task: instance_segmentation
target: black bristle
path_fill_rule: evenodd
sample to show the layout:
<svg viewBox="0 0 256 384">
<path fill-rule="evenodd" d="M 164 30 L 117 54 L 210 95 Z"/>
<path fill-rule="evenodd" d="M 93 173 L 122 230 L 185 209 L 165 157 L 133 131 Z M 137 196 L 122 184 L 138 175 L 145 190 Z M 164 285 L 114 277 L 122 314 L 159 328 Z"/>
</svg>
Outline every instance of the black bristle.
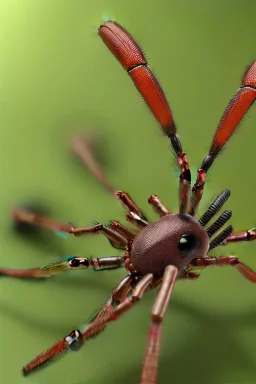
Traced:
<svg viewBox="0 0 256 384">
<path fill-rule="evenodd" d="M 213 153 L 209 153 L 204 159 L 202 163 L 201 168 L 202 169 L 207 173 L 207 172 L 212 165 L 214 161 L 216 158 L 217 154 Z"/>
<path fill-rule="evenodd" d="M 210 239 L 231 217 L 232 215 L 232 211 L 230 210 L 226 210 L 228 211 L 223 212 L 219 218 L 209 227 L 206 231 Z"/>
<path fill-rule="evenodd" d="M 204 227 L 214 216 L 221 208 L 230 196 L 230 190 L 226 189 L 215 199 L 215 200 L 210 206 L 199 220 L 199 223 Z"/>
<path fill-rule="evenodd" d="M 177 135 L 176 134 L 172 134 L 167 136 L 169 137 L 171 143 L 171 147 L 172 147 L 176 154 L 177 155 L 181 153 L 182 153 L 182 146 L 180 141 Z"/>
<path fill-rule="evenodd" d="M 233 231 L 233 227 L 230 225 L 217 236 L 210 244 L 209 251 L 210 251 L 218 246 L 229 236 L 230 236 Z"/>
</svg>

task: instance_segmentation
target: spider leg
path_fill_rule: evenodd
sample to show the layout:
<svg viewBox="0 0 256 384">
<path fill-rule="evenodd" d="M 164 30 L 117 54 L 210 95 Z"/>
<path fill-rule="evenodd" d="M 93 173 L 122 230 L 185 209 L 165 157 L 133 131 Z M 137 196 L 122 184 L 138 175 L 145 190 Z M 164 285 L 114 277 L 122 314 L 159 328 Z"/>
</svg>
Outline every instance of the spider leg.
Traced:
<svg viewBox="0 0 256 384">
<path fill-rule="evenodd" d="M 204 159 L 200 168 L 198 169 L 197 178 L 192 188 L 192 192 L 189 207 L 188 214 L 194 215 L 196 210 L 203 195 L 204 187 L 207 173 L 216 158 L 226 143 L 232 135 L 240 122 L 256 98 L 256 62 L 255 60 L 246 71 L 243 77 L 241 86 L 230 101 L 225 111 L 216 131 L 208 154 Z"/>
<path fill-rule="evenodd" d="M 127 228 L 117 221 L 112 220 L 108 226 L 111 229 L 117 232 L 127 240 L 128 242 L 134 239 L 136 235 L 137 234 L 133 232 Z"/>
<path fill-rule="evenodd" d="M 124 226 L 122 229 L 121 225 L 116 225 L 114 230 L 108 224 L 107 226 L 100 224 L 96 224 L 96 225 L 89 227 L 82 227 L 76 228 L 72 226 L 69 230 L 68 232 L 73 235 L 77 237 L 90 235 L 91 234 L 102 234 L 109 239 L 111 245 L 117 248 L 124 249 L 126 249 L 127 243 L 128 245 L 128 240 L 123 236 L 119 233 L 120 229 L 121 228 L 123 232 L 123 234 L 125 230 Z M 128 231 L 125 236 L 128 237 Z"/>
<path fill-rule="evenodd" d="M 132 289 L 132 284 L 133 278 L 131 274 L 129 274 L 124 278 L 123 278 L 119 284 L 113 289 L 112 294 L 105 304 L 101 307 L 97 313 L 90 319 L 89 324 L 92 324 L 94 321 L 99 320 L 103 318 L 106 318 L 113 315 L 113 311 L 116 306 L 125 300 L 125 299 L 131 291 Z M 97 334 L 101 331 L 103 331 L 105 327 L 104 323 L 102 328 Z"/>
<path fill-rule="evenodd" d="M 135 226 L 140 230 L 141 230 L 147 226 L 149 224 L 139 216 L 133 212 L 128 212 L 126 215 L 126 217 L 127 221 L 131 223 L 131 224 Z"/>
<path fill-rule="evenodd" d="M 153 281 L 153 274 L 147 274 L 140 279 L 135 286 L 131 296 L 127 297 L 119 304 L 114 308 L 112 315 L 105 318 L 102 318 L 90 324 L 86 327 L 82 333 L 83 341 L 87 340 L 93 337 L 97 334 L 99 329 L 104 326 L 108 323 L 116 320 L 123 315 L 132 308 L 133 308 L 138 301 L 142 298 L 145 293 L 150 287 Z"/>
<path fill-rule="evenodd" d="M 15 207 L 12 211 L 12 216 L 15 221 L 24 223 L 46 229 L 50 229 L 54 231 L 56 231 L 69 232 L 69 231 L 72 226 L 72 224 L 68 223 L 69 224 L 59 222 L 37 214 L 25 208 L 19 207 Z"/>
<path fill-rule="evenodd" d="M 171 213 L 167 207 L 165 206 L 157 195 L 153 194 L 148 198 L 148 202 L 152 207 L 155 212 L 161 217 L 166 215 L 171 214 Z"/>
<path fill-rule="evenodd" d="M 128 243 L 132 241 L 135 238 L 136 234 L 117 221 L 113 220 L 106 226 L 102 226 L 104 225 L 99 224 L 93 227 L 75 228 L 70 228 L 68 231 L 76 236 L 83 236 L 92 233 L 101 233 L 108 238 L 112 246 L 116 248 L 123 249 L 127 249 Z M 146 222 L 133 212 L 127 214 L 131 219 L 129 221 L 140 229 L 144 228 L 144 226 L 148 225 Z"/>
<path fill-rule="evenodd" d="M 256 283 L 256 273 L 238 259 L 237 257 L 233 256 L 225 257 L 227 256 L 222 256 L 217 258 L 215 257 L 199 258 L 195 259 L 191 265 L 191 269 L 204 269 L 208 267 L 225 266 L 232 266 L 236 268 L 246 279 L 254 283 Z"/>
<path fill-rule="evenodd" d="M 133 241 L 134 237 L 135 238 L 136 234 L 126 227 L 117 221 L 112 220 L 109 224 L 105 229 L 105 231 L 107 230 L 109 234 L 108 237 L 110 243 L 114 248 L 123 249 L 127 249 L 128 244 Z M 119 237 L 111 240 L 109 236 L 112 231 L 112 237 L 114 234 L 115 238 L 117 236 Z M 123 239 L 126 239 L 125 244 L 123 240 Z M 121 237 L 123 238 L 121 242 L 120 243 Z"/>
<path fill-rule="evenodd" d="M 15 208 L 13 211 L 13 216 L 15 220 L 19 221 L 24 222 L 31 225 L 35 225 L 41 228 L 64 232 L 71 234 L 77 237 L 80 236 L 84 236 L 94 234 L 102 234 L 109 239 L 111 245 L 116 248 L 125 249 L 128 241 L 134 238 L 134 234 L 122 225 L 118 223 L 113 222 L 106 226 L 102 224 L 97 224 L 92 226 L 86 227 L 75 228 L 71 223 L 67 224 L 51 220 L 45 217 L 37 215 L 37 214 L 27 210 L 24 208 Z"/>
<path fill-rule="evenodd" d="M 153 73 L 149 67 L 145 57 L 141 49 L 132 36 L 122 26 L 113 21 L 109 21 L 101 25 L 98 31 L 99 35 L 105 44 L 127 72 L 139 92 L 154 115 L 161 127 L 165 135 L 169 138 L 171 146 L 175 153 L 180 171 L 179 194 L 179 212 L 184 213 L 186 212 L 190 189 L 191 175 L 186 154 L 182 151 L 182 146 L 177 134 L 177 128 L 173 118 L 172 113 L 167 100 L 161 86 Z"/>
<path fill-rule="evenodd" d="M 75 351 L 81 348 L 84 343 L 89 339 L 95 336 L 104 329 L 107 323 L 116 320 L 134 306 L 138 302 L 149 287 L 153 280 L 153 274 L 149 274 L 141 278 L 134 288 L 132 296 L 126 297 L 130 290 L 130 285 L 132 278 L 131 274 L 125 284 L 121 281 L 114 291 L 114 297 L 118 297 L 119 292 L 122 291 L 122 300 L 118 305 L 114 307 L 116 303 L 115 298 L 113 305 L 111 303 L 112 297 L 106 302 L 107 310 L 100 309 L 97 316 L 88 324 L 82 332 L 75 330 L 71 332 L 68 336 L 54 344 L 53 346 L 39 355 L 23 368 L 23 374 L 26 375 L 45 364 L 53 361 L 61 355 L 69 350 Z"/>
<path fill-rule="evenodd" d="M 178 277 L 179 280 L 182 279 L 196 280 L 197 279 L 201 276 L 199 275 L 201 274 L 189 271 L 186 271 L 184 274 Z"/>
<path fill-rule="evenodd" d="M 256 228 L 252 228 L 239 233 L 233 233 L 224 240 L 220 245 L 227 245 L 227 244 L 235 242 L 250 241 L 256 240 Z"/>
<path fill-rule="evenodd" d="M 18 269 L 0 268 L 0 275 L 8 276 L 18 278 L 38 279 L 43 278 L 49 277 L 58 273 L 70 270 L 76 270 L 87 269 L 91 266 L 95 271 L 109 269 L 115 269 L 124 267 L 124 257 L 122 256 L 120 257 L 112 257 L 94 258 L 90 260 L 84 257 L 68 257 L 66 261 L 56 262 L 58 263 L 52 263 L 43 267 L 34 268 L 28 269 Z"/>
<path fill-rule="evenodd" d="M 37 279 L 49 277 L 57 273 L 72 269 L 87 269 L 90 265 L 95 270 L 111 269 L 116 268 L 120 268 L 124 266 L 125 259 L 124 256 L 121 257 L 92 258 L 91 262 L 88 258 L 80 257 L 70 257 L 65 261 L 50 264 L 44 267 L 25 269 L 20 269 L 0 268 L 0 275 L 3 275 L 18 278 L 28 278 Z M 135 234 L 117 221 L 111 221 L 107 227 L 99 224 L 89 227 L 75 228 L 71 225 L 65 228 L 55 221 L 53 222 L 46 218 L 42 218 L 35 220 L 36 215 L 20 210 L 21 214 L 29 220 L 33 217 L 33 222 L 39 224 L 44 227 L 50 228 L 55 230 L 57 228 L 74 235 L 75 236 L 83 236 L 91 234 L 102 234 L 107 237 L 111 244 L 114 248 L 126 249 L 128 245 L 134 238 L 136 234 Z"/>
<path fill-rule="evenodd" d="M 166 267 L 163 277 L 162 283 L 153 307 L 151 314 L 151 321 L 147 344 L 146 351 L 144 358 L 143 366 L 141 376 L 140 384 L 157 384 L 157 376 L 159 353 L 161 337 L 163 320 L 170 298 L 174 285 L 177 275 L 178 271 L 176 267 L 170 265 Z"/>
<path fill-rule="evenodd" d="M 72 140 L 71 147 L 73 151 L 82 161 L 100 183 L 118 199 L 126 210 L 135 214 L 141 218 L 142 222 L 146 225 L 148 224 L 147 220 L 145 216 L 127 192 L 121 191 L 119 190 L 115 191 L 114 188 L 109 185 L 105 177 L 100 164 L 97 160 L 92 148 L 91 145 L 90 139 L 86 139 L 81 137 L 76 137 Z M 79 236 L 97 232 L 97 228 L 92 227 L 88 228 L 74 228 L 70 223 L 68 224 L 49 219 L 47 217 L 41 216 L 24 208 L 15 207 L 12 213 L 13 219 L 16 221 L 55 231 L 67 232 L 72 233 L 76 236 Z M 114 247 L 124 249 L 125 245 L 122 239 L 109 230 L 104 227 L 102 231 L 109 239 L 111 243 Z M 124 233 L 123 228 L 116 226 L 115 231 L 117 233 L 119 228 Z M 115 237 L 114 241 L 111 237 Z M 127 229 L 126 233 L 130 230 Z"/>
<path fill-rule="evenodd" d="M 126 210 L 134 212 L 144 220 L 147 221 L 144 215 L 140 209 L 132 199 L 128 193 L 120 190 L 116 190 L 111 186 L 107 180 L 100 163 L 97 159 L 95 152 L 92 145 L 92 137 L 80 136 L 75 136 L 71 142 L 71 149 L 76 156 L 80 159 L 85 166 L 105 189 L 109 191 L 112 195 L 118 199 Z"/>
</svg>

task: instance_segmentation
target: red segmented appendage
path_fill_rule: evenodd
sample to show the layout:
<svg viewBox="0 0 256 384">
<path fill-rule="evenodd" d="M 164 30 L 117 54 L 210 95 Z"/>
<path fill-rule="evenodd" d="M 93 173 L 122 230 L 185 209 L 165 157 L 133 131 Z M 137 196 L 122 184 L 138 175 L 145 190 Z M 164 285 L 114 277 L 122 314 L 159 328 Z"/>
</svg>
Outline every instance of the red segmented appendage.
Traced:
<svg viewBox="0 0 256 384">
<path fill-rule="evenodd" d="M 100 36 L 109 49 L 121 64 L 126 71 L 128 71 L 132 68 L 139 65 L 147 65 L 147 62 L 141 49 L 134 39 L 122 26 L 117 23 L 112 21 L 109 21 L 104 24 L 100 26 L 98 32 Z"/>
<path fill-rule="evenodd" d="M 141 94 L 154 115 L 164 130 L 168 134 L 172 134 L 176 133 L 176 129 L 172 115 L 167 101 L 163 91 L 158 81 L 151 70 L 147 67 L 142 65 L 136 67 L 129 71 L 129 74 L 138 90 Z"/>
<path fill-rule="evenodd" d="M 197 179 L 193 186 L 188 213 L 194 216 L 197 206 L 198 206 L 203 194 L 204 186 L 207 172 L 212 165 L 219 152 L 231 136 L 242 119 L 256 98 L 256 61 L 254 61 L 246 71 L 243 77 L 242 85 L 230 101 L 227 107 L 216 131 L 208 154 L 203 161 L 201 167 L 198 171 Z"/>
<path fill-rule="evenodd" d="M 112 21 L 109 21 L 101 26 L 98 31 L 101 38 L 107 46 L 131 77 L 134 83 L 166 134 L 171 136 L 176 133 L 176 127 L 172 116 L 171 111 L 161 86 L 152 72 L 147 66 L 147 62 L 141 49 L 130 34 L 120 25 Z"/>
<path fill-rule="evenodd" d="M 252 87 L 256 88 L 256 61 L 254 61 L 249 67 L 246 71 L 244 75 L 243 81 L 242 82 L 244 86 Z"/>
<path fill-rule="evenodd" d="M 26 375 L 43 365 L 46 364 L 55 359 L 59 357 L 57 356 L 66 352 L 67 352 L 67 348 L 69 344 L 66 340 L 67 339 L 62 339 L 56 343 L 50 348 L 39 355 L 25 366 L 23 368 L 23 374 Z"/>
<path fill-rule="evenodd" d="M 226 109 L 214 137 L 212 145 L 210 149 L 210 153 L 217 153 L 224 145 L 228 139 L 229 139 L 249 108 L 256 99 L 256 60 L 248 69 L 245 74 L 242 82 L 242 86 L 231 100 Z"/>
<path fill-rule="evenodd" d="M 227 141 L 233 133 L 239 123 L 247 111 L 254 101 L 256 97 L 256 89 L 248 87 L 243 87 L 238 90 L 236 94 L 231 100 L 225 112 L 218 129 L 216 133 L 211 147 L 210 152 L 214 153 L 219 151 Z"/>
</svg>

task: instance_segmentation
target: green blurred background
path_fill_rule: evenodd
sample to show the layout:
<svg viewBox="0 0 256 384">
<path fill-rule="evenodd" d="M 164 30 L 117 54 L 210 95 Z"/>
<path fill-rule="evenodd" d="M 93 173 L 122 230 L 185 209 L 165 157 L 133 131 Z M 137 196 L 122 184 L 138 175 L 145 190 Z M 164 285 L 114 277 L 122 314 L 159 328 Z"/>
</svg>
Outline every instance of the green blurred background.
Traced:
<svg viewBox="0 0 256 384">
<path fill-rule="evenodd" d="M 240 84 L 240 78 L 246 66 L 256 59 L 255 42 L 255 24 L 256 4 L 254 0 L 179 1 L 55 0 L 0 0 L 0 79 L 1 233 L 1 266 L 28 268 L 44 265 L 66 255 L 103 256 L 119 254 L 102 237 L 63 240 L 50 233 L 38 244 L 15 235 L 11 229 L 10 211 L 13 205 L 24 202 L 37 201 L 50 207 L 51 217 L 85 226 L 93 220 L 106 223 L 109 219 L 124 220 L 123 210 L 70 155 L 67 145 L 72 132 L 92 130 L 104 140 L 104 160 L 107 176 L 116 188 L 127 190 L 152 219 L 156 218 L 147 205 L 148 195 L 157 193 L 173 210 L 177 209 L 177 179 L 167 142 L 126 74 L 103 44 L 95 32 L 104 17 L 112 16 L 133 34 L 142 45 L 169 99 L 184 147 L 189 154 L 191 166 L 195 170 L 207 152 L 214 131 L 227 103 Z M 125 275 L 125 271 L 95 272 L 89 270 L 81 273 L 67 273 L 43 282 L 24 281 L 1 278 L 0 302 L 1 330 L 0 382 L 4 384 L 33 384 L 138 383 L 148 328 L 150 311 L 156 292 L 150 292 L 136 308 L 77 353 L 71 353 L 55 364 L 26 378 L 21 375 L 21 367 L 39 353 L 80 325 L 100 306 L 120 279 Z M 256 380 L 256 332 L 255 287 L 230 268 L 205 270 L 198 282 L 177 283 L 165 320 L 159 374 L 159 383 L 192 384 L 253 384 Z M 256 111 L 254 106 L 224 155 L 219 158 L 209 176 L 206 193 L 201 209 L 224 188 L 231 188 L 232 195 L 226 207 L 233 209 L 232 223 L 237 231 L 255 226 L 255 172 L 252 159 L 255 148 Z M 256 270 L 255 243 L 243 243 L 217 249 L 215 255 L 236 255 Z"/>
</svg>

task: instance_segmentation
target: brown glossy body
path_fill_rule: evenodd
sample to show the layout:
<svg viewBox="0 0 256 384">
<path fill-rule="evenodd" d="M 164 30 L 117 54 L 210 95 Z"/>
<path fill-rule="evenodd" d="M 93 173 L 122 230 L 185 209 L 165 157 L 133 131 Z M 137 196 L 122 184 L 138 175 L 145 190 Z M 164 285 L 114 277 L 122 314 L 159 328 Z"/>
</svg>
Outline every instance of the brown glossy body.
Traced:
<svg viewBox="0 0 256 384">
<path fill-rule="evenodd" d="M 168 265 L 172 265 L 176 266 L 179 272 L 183 272 L 189 265 L 193 259 L 206 257 L 209 246 L 209 238 L 206 232 L 196 219 L 189 215 L 177 214 L 170 214 L 160 218 L 160 219 L 145 227 L 135 238 L 132 244 L 130 256 L 130 260 L 136 270 L 142 274 L 152 273 L 155 275 L 162 275 L 165 269 Z M 191 256 L 184 256 L 180 251 L 179 246 L 179 242 L 184 234 L 190 234 L 194 236 L 198 239 L 198 245 Z"/>
</svg>

